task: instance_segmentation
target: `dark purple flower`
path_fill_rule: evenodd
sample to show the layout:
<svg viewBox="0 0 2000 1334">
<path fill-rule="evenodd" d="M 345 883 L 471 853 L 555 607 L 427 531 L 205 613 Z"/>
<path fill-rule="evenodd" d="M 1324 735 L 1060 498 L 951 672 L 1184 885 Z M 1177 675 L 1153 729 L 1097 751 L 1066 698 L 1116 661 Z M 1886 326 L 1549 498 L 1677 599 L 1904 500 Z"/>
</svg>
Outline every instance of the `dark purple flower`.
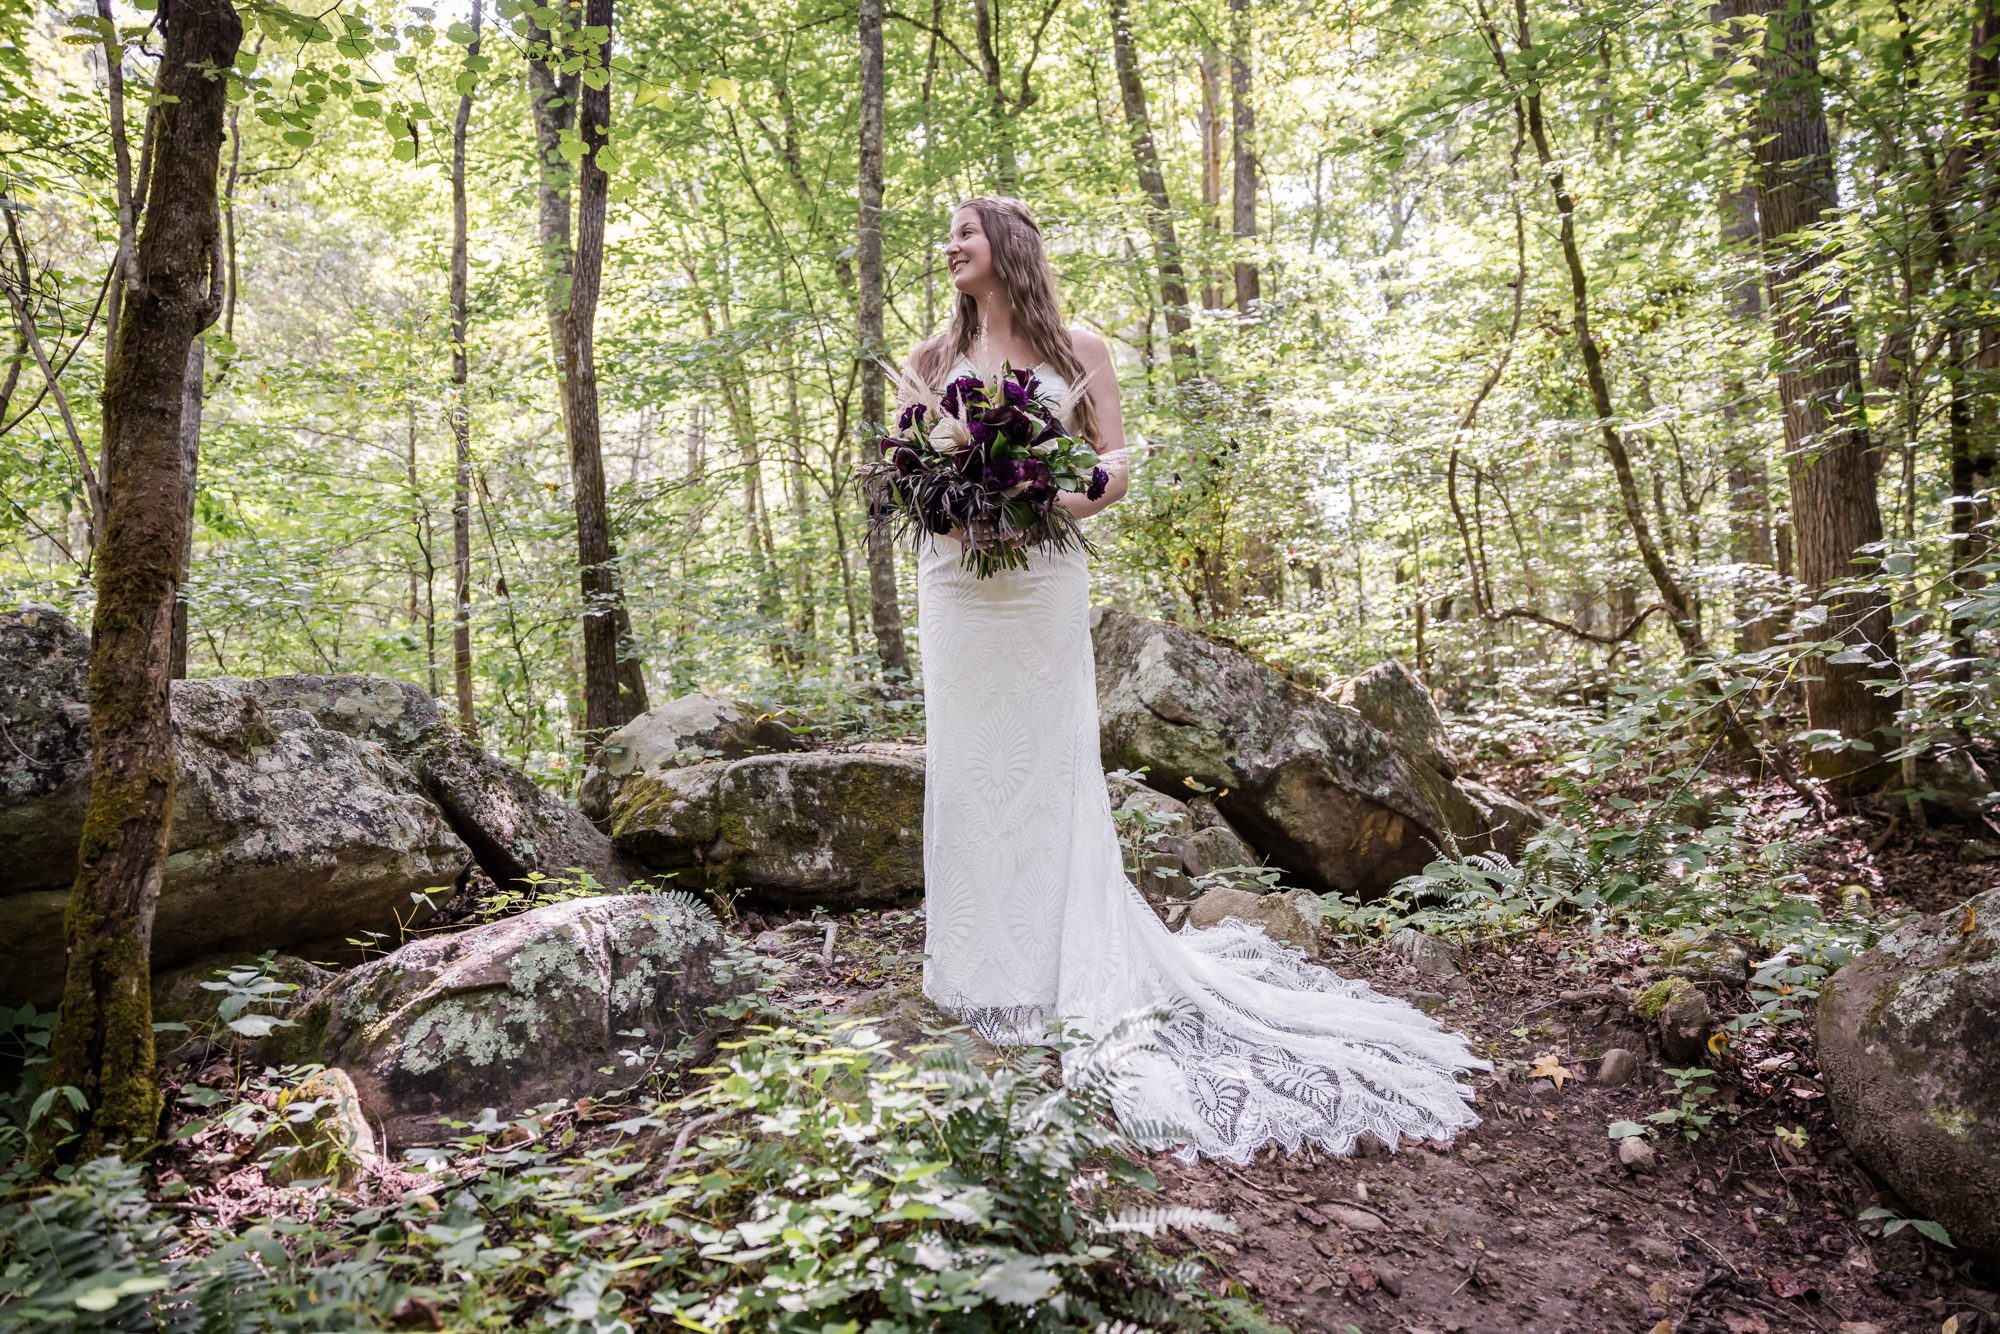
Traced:
<svg viewBox="0 0 2000 1334">
<path fill-rule="evenodd" d="M 970 397 L 984 389 L 983 381 L 978 376 L 961 376 L 950 383 L 944 390 L 941 402 L 942 410 L 949 415 L 963 417 L 968 406 Z"/>
<path fill-rule="evenodd" d="M 1093 501 L 1100 499 L 1108 485 L 1109 477 L 1107 471 L 1100 466 L 1094 466 L 1085 493 L 1087 499 Z"/>
<path fill-rule="evenodd" d="M 1027 496 L 1031 499 L 1040 502 L 1052 496 L 1054 491 L 1052 478 L 1048 465 L 1043 460 L 1030 458 L 1021 462 L 1022 480 L 1028 484 Z"/>
<path fill-rule="evenodd" d="M 883 456 L 887 456 L 904 443 L 899 437 L 884 435 L 877 440 L 878 453 Z"/>
<path fill-rule="evenodd" d="M 995 488 L 1006 489 L 1015 486 L 1026 480 L 1025 464 L 1021 461 L 1013 459 L 996 459 L 989 462 L 986 469 L 986 482 Z"/>
<path fill-rule="evenodd" d="M 898 425 L 898 432 L 907 435 L 915 428 L 920 429 L 924 418 L 929 412 L 928 404 L 920 403 L 912 403 L 904 408 L 899 418 Z"/>
<path fill-rule="evenodd" d="M 1018 380 L 1007 380 L 1002 382 L 1003 398 L 1005 404 L 1016 409 L 1026 409 L 1031 401 L 1027 387 Z"/>
<path fill-rule="evenodd" d="M 961 476 L 971 479 L 979 477 L 985 465 L 985 450 L 975 444 L 962 450 L 953 458 L 954 466 Z"/>
<path fill-rule="evenodd" d="M 999 435 L 999 428 L 990 421 L 975 419 L 967 423 L 967 431 L 974 442 L 980 446 L 990 445 Z"/>
<path fill-rule="evenodd" d="M 917 471 L 920 465 L 920 457 L 915 449 L 907 445 L 897 447 L 893 454 L 893 460 L 899 474 L 906 476 Z"/>
</svg>

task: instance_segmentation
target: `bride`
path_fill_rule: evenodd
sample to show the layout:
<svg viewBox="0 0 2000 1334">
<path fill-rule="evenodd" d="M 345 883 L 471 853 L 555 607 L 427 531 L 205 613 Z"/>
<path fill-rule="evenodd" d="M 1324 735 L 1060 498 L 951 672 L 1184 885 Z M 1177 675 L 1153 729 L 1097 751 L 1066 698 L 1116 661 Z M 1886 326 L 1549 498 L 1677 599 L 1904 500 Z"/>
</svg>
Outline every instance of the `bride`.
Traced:
<svg viewBox="0 0 2000 1334">
<path fill-rule="evenodd" d="M 956 529 L 919 555 L 918 619 L 927 719 L 927 784 L 923 826 L 926 917 L 924 992 L 995 1043 L 1043 1042 L 1053 1021 L 1100 1036 L 1137 1011 L 1170 1011 L 1113 1083 L 1114 1104 L 1125 1125 L 1170 1123 L 1189 1139 L 1181 1154 L 1245 1163 L 1269 1141 L 1345 1154 L 1366 1134 L 1394 1148 L 1400 1137 L 1445 1138 L 1477 1122 L 1455 1070 L 1488 1066 L 1421 1012 L 1308 962 L 1302 954 L 1233 919 L 1212 930 L 1169 932 L 1125 875 L 1101 764 L 1086 555 L 1033 549 L 1027 566 L 980 579 L 963 568 Z M 1128 469 L 1118 388 L 1103 339 L 1064 326 L 1036 221 L 1017 199 L 978 196 L 955 209 L 944 251 L 957 294 L 948 329 L 915 348 L 908 368 L 930 386 L 973 372 L 991 380 L 1003 366 L 1032 367 L 1058 395 L 1080 387 L 1066 424 L 1096 447 L 1111 478 L 1097 500 L 1066 492 L 1059 499 L 1082 519 L 1125 495 Z"/>
</svg>

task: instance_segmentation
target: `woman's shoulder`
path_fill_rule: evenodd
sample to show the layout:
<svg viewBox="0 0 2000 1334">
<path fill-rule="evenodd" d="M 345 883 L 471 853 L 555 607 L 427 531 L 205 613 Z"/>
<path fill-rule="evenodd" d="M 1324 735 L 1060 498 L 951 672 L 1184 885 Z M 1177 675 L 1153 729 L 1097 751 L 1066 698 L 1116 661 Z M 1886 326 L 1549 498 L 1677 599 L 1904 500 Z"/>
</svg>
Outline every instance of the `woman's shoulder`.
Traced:
<svg viewBox="0 0 2000 1334">
<path fill-rule="evenodd" d="M 1088 366 L 1109 362 L 1109 348 L 1104 339 L 1094 331 L 1080 326 L 1072 326 L 1068 331 L 1073 354 Z"/>
</svg>

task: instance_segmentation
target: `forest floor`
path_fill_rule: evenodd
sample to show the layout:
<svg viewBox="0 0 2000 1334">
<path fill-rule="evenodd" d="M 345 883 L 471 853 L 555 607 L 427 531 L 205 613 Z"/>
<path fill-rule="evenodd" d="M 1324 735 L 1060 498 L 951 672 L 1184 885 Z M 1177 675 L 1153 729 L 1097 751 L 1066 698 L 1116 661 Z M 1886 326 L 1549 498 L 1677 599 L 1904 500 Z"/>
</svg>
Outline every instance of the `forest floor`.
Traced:
<svg viewBox="0 0 2000 1334">
<path fill-rule="evenodd" d="M 1455 976 L 1427 975 L 1379 942 L 1328 933 L 1318 957 L 1331 968 L 1426 1007 L 1496 1066 L 1468 1079 L 1482 1123 L 1447 1146 L 1406 1143 L 1394 1154 L 1372 1145 L 1349 1159 L 1268 1151 L 1244 1167 L 1155 1158 L 1163 1202 L 1213 1209 L 1234 1219 L 1240 1234 L 1175 1234 L 1167 1249 L 1207 1255 L 1218 1290 L 1237 1284 L 1295 1330 L 1366 1334 L 1473 1334 L 1480 1331 L 1640 1331 L 1655 1334 L 2000 1334 L 2000 1274 L 1983 1273 L 1908 1228 L 1888 1237 L 1856 1217 L 1873 1203 L 1900 1204 L 1848 1156 L 1826 1109 L 1808 1021 L 1720 1055 L 1711 1122 L 1695 1140 L 1656 1126 L 1652 1171 L 1623 1166 L 1607 1127 L 1681 1104 L 1666 1062 L 1624 1002 L 1655 973 L 1655 947 L 1636 937 L 1593 937 L 1578 927 L 1467 945 Z M 821 917 L 835 926 L 831 968 L 821 964 L 822 931 L 763 937 L 760 947 L 788 959 L 776 1000 L 805 1013 L 860 1008 L 887 1030 L 920 1019 L 921 907 Z M 1810 887 L 1831 905 L 1861 885 L 1876 912 L 1938 911 L 2000 881 L 2000 864 L 1963 861 L 1965 835 L 1848 816 L 1809 855 Z M 242 1147 L 215 1154 L 221 1132 L 209 1132 L 162 1168 L 186 1181 L 186 1205 L 222 1220 L 280 1217 L 306 1207 L 299 1194 L 267 1187 Z M 426 1188 L 422 1177 L 387 1163 L 359 1192 L 379 1203 Z M 1610 1086 L 1595 1079 L 1600 1055 L 1619 1046 L 1638 1056 L 1637 1076 Z M 1750 1007 L 1739 981 L 1705 983 L 1720 1017 Z M 784 918 L 744 912 L 731 929 L 752 942 Z M 580 1151 L 611 1130 L 567 1112 Z M 1789 793 L 1739 793 L 1780 821 Z M 228 1066 L 219 1063 L 192 1081 L 227 1084 Z"/>
<path fill-rule="evenodd" d="M 1245 1167 L 1155 1159 L 1163 1200 L 1228 1214 L 1242 1233 L 1186 1237 L 1180 1249 L 1207 1253 L 1223 1282 L 1236 1281 L 1296 1330 L 1368 1334 L 1497 1334 L 1501 1331 L 1641 1331 L 1653 1334 L 1995 1334 L 2000 1331 L 2000 1273 L 1982 1273 L 1907 1227 L 1889 1237 L 1856 1217 L 1873 1204 L 1901 1205 L 1845 1152 L 1819 1082 L 1809 1021 L 1780 1028 L 1778 1039 L 1722 1054 L 1714 1097 L 1694 1105 L 1715 1117 L 1695 1140 L 1661 1126 L 1651 1172 L 1627 1169 L 1607 1128 L 1681 1104 L 1656 1039 L 1650 1041 L 1624 1001 L 1654 975 L 1646 940 L 1592 937 L 1580 928 L 1467 947 L 1460 976 L 1441 983 L 1379 943 L 1331 937 L 1318 954 L 1328 967 L 1420 1004 L 1469 1037 L 1496 1070 L 1469 1077 L 1483 1122 L 1448 1147 L 1408 1143 L 1392 1154 L 1373 1144 L 1349 1159 L 1268 1151 Z M 1940 911 L 2000 881 L 2000 864 L 1962 861 L 1966 835 L 1854 815 L 1837 823 L 1808 855 L 1809 886 L 1830 908 L 1859 884 L 1881 914 Z M 922 911 L 902 910 L 840 917 L 833 969 L 800 968 L 786 1003 L 816 1010 L 917 995 Z M 1611 1087 L 1596 1081 L 1598 1060 L 1612 1046 L 1637 1055 L 1637 1076 Z M 1741 984 L 1707 983 L 1719 1017 L 1750 1008 Z M 1779 820 L 1791 794 L 1780 789 L 1737 794 Z M 1565 1078 L 1532 1078 L 1553 1056 Z"/>
</svg>

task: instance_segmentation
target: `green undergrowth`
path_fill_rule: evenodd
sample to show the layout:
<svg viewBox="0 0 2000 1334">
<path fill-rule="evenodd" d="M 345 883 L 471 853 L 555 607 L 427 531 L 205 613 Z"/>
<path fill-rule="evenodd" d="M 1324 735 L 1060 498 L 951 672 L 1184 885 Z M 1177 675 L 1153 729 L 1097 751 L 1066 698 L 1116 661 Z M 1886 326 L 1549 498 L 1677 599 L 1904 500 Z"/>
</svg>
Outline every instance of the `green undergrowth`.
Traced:
<svg viewBox="0 0 2000 1334">
<path fill-rule="evenodd" d="M 1826 977 L 1872 943 L 1889 925 L 1870 915 L 1866 895 L 1853 886 L 1829 903 L 1813 891 L 1805 874 L 1808 857 L 1821 841 L 1814 814 L 1802 800 L 1772 808 L 1742 798 L 1729 778 L 1714 771 L 1715 745 L 1697 745 L 1685 714 L 1667 711 L 1658 693 L 1635 692 L 1627 704 L 1588 732 L 1581 747 L 1564 756 L 1551 780 L 1550 817 L 1513 858 L 1447 844 L 1431 864 L 1370 902 L 1331 896 L 1325 901 L 1329 921 L 1352 930 L 1386 933 L 1404 927 L 1463 941 L 1507 942 L 1548 930 L 1573 931 L 1589 942 L 1638 941 L 1649 964 L 1692 968 L 1734 954 L 1750 967 L 1747 1004 L 1725 1024 L 1730 1031 L 1771 1030 L 1799 1020 Z"/>
<path fill-rule="evenodd" d="M 902 1050 L 865 1025 L 791 1021 L 759 1004 L 737 1006 L 735 1037 L 670 1095 L 659 1089 L 615 1109 L 612 1123 L 583 1124 L 566 1103 L 459 1124 L 452 1142 L 404 1154 L 415 1188 L 362 1197 L 312 1190 L 275 1195 L 284 1207 L 244 1225 L 217 1227 L 183 1178 L 211 1180 L 254 1160 L 271 1103 L 317 1067 L 262 1068 L 232 1091 L 185 1087 L 173 1114 L 174 1138 L 152 1169 L 106 1157 L 63 1169 L 52 1183 L 31 1180 L 17 1154 L 26 1107 L 6 1103 L 0 1192 L 0 1325 L 9 1328 L 183 1330 L 484 1329 L 788 1331 L 1267 1330 L 1276 1328 L 1194 1248 L 1205 1232 L 1233 1230 L 1226 1217 L 1158 1205 L 1146 1154 L 1173 1141 L 1170 1127 L 1121 1131 L 1109 1111 L 1115 1072 L 1138 1031 L 1067 1048 L 1083 1075 L 1066 1087 L 1054 1077 L 1055 1052 L 1032 1049 L 982 1067 L 954 1031 Z M 1160 1249 L 1176 1231 L 1180 1257 Z"/>
</svg>

